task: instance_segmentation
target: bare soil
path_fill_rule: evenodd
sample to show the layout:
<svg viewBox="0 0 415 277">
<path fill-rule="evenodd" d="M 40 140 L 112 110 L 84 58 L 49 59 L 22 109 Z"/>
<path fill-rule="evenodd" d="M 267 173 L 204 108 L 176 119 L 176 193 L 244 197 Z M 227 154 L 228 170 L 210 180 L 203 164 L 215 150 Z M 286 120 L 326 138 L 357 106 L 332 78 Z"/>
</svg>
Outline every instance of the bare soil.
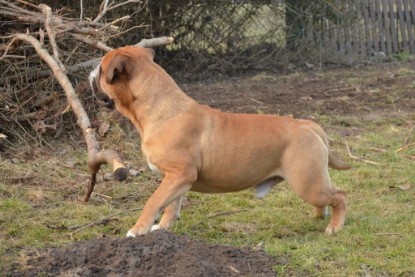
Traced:
<svg viewBox="0 0 415 277">
<path fill-rule="evenodd" d="M 234 247 L 227 246 L 211 245 L 195 240 L 183 235 L 179 236 L 166 231 L 154 231 L 148 235 L 135 238 L 105 238 L 75 243 L 66 247 L 50 249 L 36 257 L 34 252 L 33 257 L 29 262 L 25 271 L 12 273 L 12 276 L 113 276 L 202 276 L 210 277 L 217 276 L 261 276 L 266 277 L 275 275 L 271 268 L 281 262 L 266 255 L 265 253 L 246 248 L 239 249 Z"/>
<path fill-rule="evenodd" d="M 415 111 L 415 63 L 408 63 L 404 65 L 388 64 L 365 68 L 350 68 L 336 69 L 324 73 L 316 71 L 294 73 L 284 76 L 274 76 L 266 74 L 225 79 L 221 81 L 208 81 L 193 83 L 181 83 L 180 85 L 185 92 L 200 102 L 225 111 L 248 113 L 265 113 L 296 116 L 302 118 L 336 115 L 355 116 L 365 118 L 398 116 L 402 112 L 406 113 Z M 261 252 L 246 248 L 242 249 L 228 246 L 209 245 L 185 236 L 178 236 L 162 230 L 135 239 L 119 238 L 104 238 L 79 242 L 60 248 L 47 249 L 30 257 L 27 263 L 28 268 L 21 272 L 13 272 L 12 276 L 73 276 L 274 276 L 272 266 L 290 262 L 281 258 L 272 258 Z M 351 122 L 340 123 L 343 135 L 347 135 Z"/>
<path fill-rule="evenodd" d="M 284 115 L 291 115 L 295 117 L 305 117 L 325 115 L 337 115 L 366 116 L 375 113 L 381 115 L 412 111 L 415 109 L 415 62 L 404 64 L 381 64 L 369 67 L 340 68 L 322 72 L 318 71 L 298 72 L 282 76 L 262 74 L 244 78 L 239 77 L 213 83 L 207 82 L 202 82 L 180 85 L 186 93 L 200 102 L 222 110 L 245 113 L 264 113 Z"/>
</svg>

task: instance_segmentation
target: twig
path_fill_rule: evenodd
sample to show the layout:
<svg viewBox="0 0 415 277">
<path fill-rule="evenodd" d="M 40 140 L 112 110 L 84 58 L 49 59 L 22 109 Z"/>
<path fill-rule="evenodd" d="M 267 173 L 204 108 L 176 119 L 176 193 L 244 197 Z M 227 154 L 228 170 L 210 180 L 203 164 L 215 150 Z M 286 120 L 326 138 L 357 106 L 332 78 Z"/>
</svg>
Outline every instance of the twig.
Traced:
<svg viewBox="0 0 415 277">
<path fill-rule="evenodd" d="M 40 4 L 39 6 L 42 10 L 43 14 L 46 16 L 45 21 L 45 26 L 49 39 L 49 41 L 52 47 L 53 55 L 57 63 L 62 70 L 66 70 L 64 66 L 61 62 L 59 56 L 58 48 L 55 37 L 55 32 L 53 26 L 53 22 L 52 11 L 50 7 L 44 4 Z"/>
<path fill-rule="evenodd" d="M 117 8 L 130 3 L 139 3 L 142 1 L 140 0 L 128 0 L 124 2 L 123 2 L 113 5 L 112 5 L 114 2 L 110 4 L 107 10 L 109 11 Z"/>
<path fill-rule="evenodd" d="M 324 95 L 329 96 L 330 93 L 339 92 L 344 92 L 358 89 L 355 87 L 344 87 L 342 88 L 336 88 L 325 90 L 323 93 Z"/>
<path fill-rule="evenodd" d="M 219 212 L 208 216 L 206 219 L 207 220 L 217 217 L 224 216 L 226 216 L 242 212 L 250 211 L 247 209 L 239 209 L 241 210 L 227 211 Z M 192 229 L 196 227 L 198 225 L 204 222 L 206 220 L 201 220 L 201 221 L 193 225 L 190 229 Z"/>
<path fill-rule="evenodd" d="M 167 45 L 173 43 L 174 39 L 173 37 L 161 37 L 157 38 L 149 39 L 144 39 L 134 45 L 149 48 L 157 46 Z M 71 66 L 67 66 L 66 68 L 66 72 L 69 73 L 73 74 L 78 72 L 82 70 L 89 70 L 94 67 L 100 62 L 101 58 L 95 58 L 90 60 L 79 63 Z M 50 70 L 43 70 L 36 74 L 36 78 L 43 77 L 50 75 Z M 92 45 L 93 43 L 92 41 L 91 43 L 87 43 Z M 111 48 L 107 46 L 108 48 L 113 49 Z"/>
<path fill-rule="evenodd" d="M 264 103 L 257 100 L 253 98 L 251 98 L 251 100 L 261 105 L 264 105 Z"/>
<path fill-rule="evenodd" d="M 127 1 L 116 4 L 114 4 L 114 2 L 109 3 L 109 0 L 103 0 L 100 7 L 100 11 L 96 18 L 91 22 L 96 23 L 101 20 L 104 15 L 109 11 L 117 8 L 130 3 L 139 3 L 142 1 L 140 0 L 127 0 Z"/>
<path fill-rule="evenodd" d="M 79 34 L 71 34 L 72 37 L 75 38 L 75 39 L 90 45 L 106 52 L 110 51 L 114 48 L 112 48 L 108 46 L 104 43 L 100 41 L 94 41 L 86 37 Z"/>
<path fill-rule="evenodd" d="M 412 147 L 415 146 L 415 142 L 408 144 L 396 150 L 395 153 L 398 153 L 402 151 Z"/>
<path fill-rule="evenodd" d="M 68 235 L 72 237 L 75 234 L 87 228 L 101 223 L 107 221 L 107 220 L 112 218 L 115 216 L 125 213 L 129 212 L 134 211 L 142 210 L 143 208 L 139 207 L 141 208 L 135 208 L 118 212 L 103 218 L 86 224 L 79 226 L 71 226 L 66 228 L 69 229 L 77 229 L 70 233 Z"/>
<path fill-rule="evenodd" d="M 348 143 L 349 142 L 345 141 L 346 148 L 350 158 L 363 162 L 375 165 L 385 165 L 380 163 L 379 163 L 365 159 L 360 158 L 352 154 Z"/>
<path fill-rule="evenodd" d="M 16 55 L 5 55 L 4 58 L 7 59 L 24 59 L 28 58 L 26 56 Z"/>
<path fill-rule="evenodd" d="M 92 194 L 100 196 L 104 198 L 106 198 L 112 200 L 113 198 L 113 197 L 102 194 L 95 192 Z"/>
<path fill-rule="evenodd" d="M 406 137 L 403 143 L 404 146 L 410 141 L 415 133 L 415 130 L 413 125 L 410 129 L 408 136 Z"/>
<path fill-rule="evenodd" d="M 41 9 L 37 6 L 33 4 L 26 1 L 20 0 L 16 0 L 16 1 L 28 6 L 29 6 L 35 9 L 39 10 Z"/>
<path fill-rule="evenodd" d="M 102 30 L 108 27 L 116 27 L 113 25 L 121 21 L 129 20 L 132 17 L 128 15 L 129 16 L 124 16 L 106 24 L 98 29 L 98 31 Z"/>
<path fill-rule="evenodd" d="M 13 37 L 13 38 L 10 42 L 6 47 L 2 56 L 0 56 L 0 61 L 8 56 L 7 55 L 7 54 L 10 48 L 14 43 L 16 39 L 16 38 Z"/>
<path fill-rule="evenodd" d="M 156 38 L 148 39 L 143 39 L 138 43 L 134 45 L 139 46 L 141 46 L 147 48 L 151 48 L 157 46 L 172 44 L 174 40 L 174 38 L 172 37 L 160 37 Z"/>
<path fill-rule="evenodd" d="M 25 121 L 36 120 L 40 120 L 45 118 L 47 114 L 47 112 L 45 111 L 35 111 L 35 112 L 24 114 L 17 115 L 15 118 L 16 120 L 21 122 Z"/>
<path fill-rule="evenodd" d="M 83 19 L 83 0 L 80 0 L 80 17 L 79 19 L 82 23 Z"/>
<path fill-rule="evenodd" d="M 58 97 L 56 90 L 49 95 L 46 96 L 42 98 L 37 100 L 33 105 L 35 107 L 40 107 L 49 104 Z"/>
<path fill-rule="evenodd" d="M 103 0 L 103 2 L 102 2 L 100 7 L 100 11 L 96 18 L 91 22 L 95 23 L 97 22 L 106 14 L 109 1 L 110 0 Z"/>
<path fill-rule="evenodd" d="M 403 235 L 399 233 L 378 233 L 373 235 L 378 236 L 396 236 L 403 237 Z"/>
</svg>

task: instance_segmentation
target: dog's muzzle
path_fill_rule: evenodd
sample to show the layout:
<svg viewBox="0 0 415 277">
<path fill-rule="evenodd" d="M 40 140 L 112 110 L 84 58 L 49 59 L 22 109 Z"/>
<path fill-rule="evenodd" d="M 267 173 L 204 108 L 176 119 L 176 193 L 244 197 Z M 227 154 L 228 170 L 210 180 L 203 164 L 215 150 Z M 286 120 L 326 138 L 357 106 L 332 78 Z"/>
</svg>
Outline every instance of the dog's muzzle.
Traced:
<svg viewBox="0 0 415 277">
<path fill-rule="evenodd" d="M 101 75 L 101 68 L 99 64 L 90 74 L 88 79 L 89 79 L 90 86 L 93 94 L 95 98 L 99 105 L 103 106 L 109 109 L 114 109 L 115 105 L 114 106 L 114 101 L 111 99 L 104 93 L 99 84 L 100 79 Z"/>
</svg>

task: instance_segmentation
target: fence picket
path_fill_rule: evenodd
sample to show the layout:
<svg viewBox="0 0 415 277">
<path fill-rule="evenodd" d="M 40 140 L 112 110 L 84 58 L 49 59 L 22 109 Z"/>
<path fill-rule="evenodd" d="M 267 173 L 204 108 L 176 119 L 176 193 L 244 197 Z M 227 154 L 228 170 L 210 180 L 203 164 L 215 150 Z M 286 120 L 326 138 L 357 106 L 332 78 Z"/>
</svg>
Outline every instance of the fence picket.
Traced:
<svg viewBox="0 0 415 277">
<path fill-rule="evenodd" d="M 383 23 L 386 42 L 386 46 L 385 51 L 386 54 L 392 54 L 393 52 L 392 48 L 391 31 L 390 22 L 391 20 L 389 16 L 389 9 L 388 0 L 383 0 L 382 5 L 382 19 L 384 20 L 381 20 Z"/>
<path fill-rule="evenodd" d="M 319 28 L 313 31 L 312 26 L 308 21 L 305 27 L 305 33 L 312 38 L 306 37 L 309 45 L 336 52 L 348 56 L 367 56 L 375 53 L 382 52 L 389 55 L 403 51 L 415 54 L 415 0 L 335 0 L 334 10 L 335 15 L 333 20 L 333 14 L 327 14 L 319 19 Z"/>
<path fill-rule="evenodd" d="M 414 35 L 412 31 L 411 14 L 411 10 L 410 12 L 409 7 L 408 0 L 403 0 L 404 10 L 404 20 L 406 24 L 406 27 L 408 35 L 408 47 L 410 50 L 410 52 L 415 53 L 414 40 Z"/>
<path fill-rule="evenodd" d="M 356 17 L 357 15 L 355 26 L 356 24 L 356 32 L 358 41 L 355 43 L 358 44 L 357 53 L 357 55 L 364 55 L 365 51 L 365 42 L 364 27 L 363 23 L 364 19 L 363 18 L 361 6 L 362 4 L 362 0 L 355 0 L 354 3 Z"/>
<path fill-rule="evenodd" d="M 401 0 L 397 0 L 397 8 L 399 23 L 399 29 L 402 39 L 401 49 L 399 50 L 403 49 L 406 53 L 407 52 L 409 51 L 408 42 L 405 25 L 404 19 L 404 15 L 402 9 L 402 4 Z"/>
<path fill-rule="evenodd" d="M 392 52 L 395 53 L 399 51 L 398 43 L 399 39 L 396 21 L 397 17 L 396 16 L 395 9 L 396 1 L 394 0 L 389 0 L 389 10 L 390 28 L 392 40 Z"/>
<path fill-rule="evenodd" d="M 365 42 L 366 48 L 364 53 L 365 55 L 369 55 L 370 54 L 372 50 L 373 42 L 370 30 L 371 30 L 370 25 L 369 12 L 368 0 L 363 0 L 361 8 L 362 8 L 364 24 L 365 36 Z"/>
<path fill-rule="evenodd" d="M 373 2 L 369 0 L 369 12 L 371 23 L 372 34 L 373 42 L 373 49 L 370 50 L 370 53 L 375 52 L 379 52 L 379 39 L 377 29 L 377 22 L 376 17 L 375 6 Z"/>
<path fill-rule="evenodd" d="M 410 0 L 411 15 L 412 21 L 411 20 L 413 35 L 415 38 L 415 0 Z M 414 39 L 411 43 L 412 47 L 415 48 L 415 41 Z M 415 51 L 412 51 L 412 54 L 415 54 Z"/>
</svg>

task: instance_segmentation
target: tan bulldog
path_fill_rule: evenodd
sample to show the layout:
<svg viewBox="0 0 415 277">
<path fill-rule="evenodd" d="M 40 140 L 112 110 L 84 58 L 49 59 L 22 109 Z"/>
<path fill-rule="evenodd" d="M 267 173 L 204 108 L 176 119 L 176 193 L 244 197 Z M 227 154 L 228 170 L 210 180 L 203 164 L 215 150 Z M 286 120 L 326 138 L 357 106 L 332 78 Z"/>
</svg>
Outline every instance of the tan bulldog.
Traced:
<svg viewBox="0 0 415 277">
<path fill-rule="evenodd" d="M 199 104 L 184 93 L 167 73 L 153 61 L 154 53 L 151 49 L 129 46 L 113 50 L 105 55 L 100 64 L 90 75 L 91 86 L 98 101 L 108 107 L 115 107 L 122 114 L 131 120 L 140 133 L 142 150 L 151 169 L 162 174 L 163 180 L 152 196 L 148 199 L 136 224 L 128 231 L 127 236 L 143 235 L 154 229 L 170 227 L 179 216 L 182 198 L 189 190 L 206 193 L 219 193 L 240 191 L 252 187 L 256 188 L 256 196 L 261 199 L 279 182 L 286 180 L 298 196 L 315 207 L 317 217 L 326 217 L 328 205 L 332 208 L 332 218 L 325 231 L 329 235 L 340 230 L 344 223 L 346 212 L 346 192 L 332 186 L 328 171 L 328 166 L 342 170 L 349 169 L 350 165 L 334 157 L 329 148 L 329 141 L 321 126 L 311 121 L 271 115 L 241 114 L 225 113 Z M 158 225 L 153 226 L 160 212 L 164 212 Z"/>
</svg>

